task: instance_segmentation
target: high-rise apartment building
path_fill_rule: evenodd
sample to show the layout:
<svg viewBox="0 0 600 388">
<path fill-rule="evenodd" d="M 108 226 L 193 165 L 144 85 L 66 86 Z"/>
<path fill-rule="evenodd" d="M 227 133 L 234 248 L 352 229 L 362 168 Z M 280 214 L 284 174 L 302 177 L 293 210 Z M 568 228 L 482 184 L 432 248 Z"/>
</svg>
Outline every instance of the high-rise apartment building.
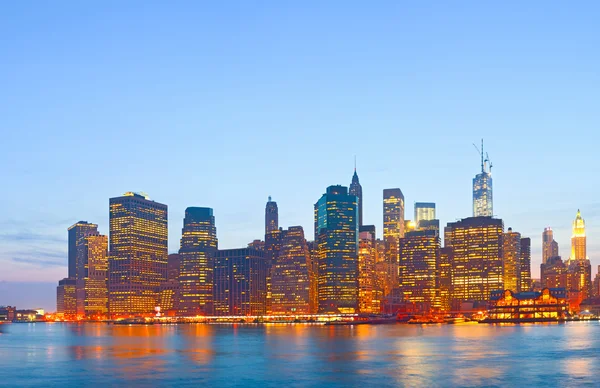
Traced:
<svg viewBox="0 0 600 388">
<path fill-rule="evenodd" d="M 220 316 L 257 316 L 266 314 L 268 262 L 263 251 L 250 248 L 218 250 L 215 260 L 214 314 Z"/>
<path fill-rule="evenodd" d="M 521 281 L 520 277 L 521 273 L 521 234 L 517 232 L 513 232 L 512 228 L 508 228 L 508 232 L 504 233 L 503 242 L 503 276 L 504 290 L 508 289 L 515 293 L 520 292 L 521 288 Z"/>
<path fill-rule="evenodd" d="M 436 219 L 436 210 L 435 203 L 427 202 L 416 202 L 414 205 L 414 220 L 417 229 L 422 229 L 423 225 L 420 223 L 423 221 L 428 221 Z"/>
<path fill-rule="evenodd" d="M 375 289 L 376 287 L 376 272 L 375 267 L 377 254 L 376 249 L 375 225 L 366 225 L 359 228 L 358 272 L 358 284 L 359 294 L 358 298 L 359 310 L 362 313 L 379 313 L 379 299 L 376 295 Z"/>
<path fill-rule="evenodd" d="M 96 234 L 83 237 L 77 244 L 78 253 L 76 284 L 77 316 L 96 319 L 104 318 L 108 311 L 108 290 L 107 286 L 108 268 L 108 236 Z"/>
<path fill-rule="evenodd" d="M 127 192 L 123 196 L 110 199 L 109 270 L 109 312 L 111 316 L 124 316 L 149 315 L 153 314 L 159 302 L 159 290 L 162 283 L 166 280 L 167 273 L 168 240 L 167 227 L 167 206 L 150 200 L 146 195 L 131 192 Z"/>
<path fill-rule="evenodd" d="M 308 265 L 310 262 L 310 255 L 302 226 L 292 226 L 282 232 L 281 247 L 277 261 L 272 266 L 271 272 L 270 303 L 270 308 L 271 314 L 306 314 L 310 313 L 310 284 L 308 270 Z"/>
<path fill-rule="evenodd" d="M 358 251 L 358 198 L 353 195 L 349 195 L 346 187 L 340 186 L 330 186 L 314 206 L 315 238 L 318 245 L 318 277 L 319 313 L 354 313 L 358 308 L 358 265 L 357 261 Z"/>
<path fill-rule="evenodd" d="M 531 238 L 522 238 L 521 241 L 520 273 L 520 292 L 524 292 L 531 291 L 533 286 L 532 282 L 531 273 Z"/>
<path fill-rule="evenodd" d="M 542 237 L 542 263 L 546 263 L 549 258 L 554 257 L 559 255 L 558 243 L 554 239 L 553 234 L 553 230 L 549 227 L 544 229 Z"/>
<path fill-rule="evenodd" d="M 503 235 L 504 229 L 502 220 L 489 217 L 473 217 L 447 224 L 445 231 L 445 245 L 452 248 L 452 288 L 453 294 L 452 299 L 456 301 L 474 301 L 485 302 L 489 301 L 490 291 L 503 289 L 503 265 L 502 261 Z"/>
<path fill-rule="evenodd" d="M 493 196 L 491 171 L 492 165 L 489 159 L 483 149 L 483 139 L 480 152 L 481 158 L 481 173 L 477 174 L 473 181 L 473 217 L 481 217 L 479 216 L 489 217 L 493 217 Z"/>
<path fill-rule="evenodd" d="M 179 279 L 180 287 L 179 314 L 185 316 L 212 315 L 213 309 L 214 266 L 214 256 L 218 247 L 215 219 L 212 208 L 198 207 L 188 207 L 185 212 L 179 253 L 180 257 L 180 268 Z"/>
<path fill-rule="evenodd" d="M 363 201 L 362 186 L 360 185 L 358 176 L 356 170 L 356 165 L 354 171 L 351 183 L 349 187 L 349 194 L 358 197 L 358 225 L 361 226 L 363 225 Z"/>
<path fill-rule="evenodd" d="M 84 221 L 80 221 L 68 228 L 68 277 L 76 280 L 77 272 L 77 261 L 78 244 L 81 244 L 82 239 L 87 236 L 98 234 L 97 225 Z"/>
<path fill-rule="evenodd" d="M 265 208 L 265 235 L 269 235 L 268 234 L 279 229 L 278 218 L 278 207 L 276 202 L 269 196 L 268 201 Z"/>
<path fill-rule="evenodd" d="M 406 300 L 421 306 L 421 310 L 429 311 L 440 308 L 439 293 L 439 282 L 440 242 L 439 234 L 433 230 L 428 230 L 424 231 L 414 231 L 406 233 L 404 237 L 400 239 L 399 245 L 400 249 L 400 256 L 399 271 L 400 287 Z"/>
</svg>

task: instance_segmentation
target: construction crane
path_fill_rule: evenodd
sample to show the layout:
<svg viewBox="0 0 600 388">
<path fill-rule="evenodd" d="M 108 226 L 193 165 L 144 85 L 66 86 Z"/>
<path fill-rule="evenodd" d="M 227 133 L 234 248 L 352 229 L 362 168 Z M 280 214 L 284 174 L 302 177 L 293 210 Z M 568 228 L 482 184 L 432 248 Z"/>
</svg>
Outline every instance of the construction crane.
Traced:
<svg viewBox="0 0 600 388">
<path fill-rule="evenodd" d="M 488 154 L 484 152 L 484 143 L 482 138 L 481 143 L 481 149 L 479 148 L 473 143 L 474 148 L 476 149 L 481 158 L 481 169 L 482 173 L 486 172 L 485 168 L 487 162 L 489 165 L 489 173 L 491 173 L 491 169 L 493 166 Z"/>
</svg>

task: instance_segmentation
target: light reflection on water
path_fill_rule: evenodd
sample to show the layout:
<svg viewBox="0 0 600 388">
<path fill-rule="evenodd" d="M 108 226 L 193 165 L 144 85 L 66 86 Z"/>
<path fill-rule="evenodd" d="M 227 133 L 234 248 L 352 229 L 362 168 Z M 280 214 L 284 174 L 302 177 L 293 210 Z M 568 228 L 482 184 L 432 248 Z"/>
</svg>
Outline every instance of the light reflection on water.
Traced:
<svg viewBox="0 0 600 388">
<path fill-rule="evenodd" d="M 170 386 L 190 385 L 229 386 L 305 386 L 309 385 L 438 387 L 455 386 L 595 386 L 595 375 L 600 366 L 600 325 L 596 322 L 576 322 L 558 325 L 493 326 L 487 325 L 392 325 L 343 327 L 306 325 L 183 325 L 117 326 L 102 324 L 5 324 L 0 335 L 0 383 L 10 381 L 12 385 L 83 385 L 93 381 L 95 385 L 140 384 Z"/>
</svg>

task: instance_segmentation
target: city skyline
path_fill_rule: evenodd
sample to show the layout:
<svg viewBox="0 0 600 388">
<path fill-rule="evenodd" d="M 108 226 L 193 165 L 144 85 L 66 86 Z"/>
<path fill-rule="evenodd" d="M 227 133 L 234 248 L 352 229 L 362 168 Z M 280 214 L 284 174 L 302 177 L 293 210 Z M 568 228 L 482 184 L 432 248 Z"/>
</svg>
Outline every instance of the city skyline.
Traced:
<svg viewBox="0 0 600 388">
<path fill-rule="evenodd" d="M 43 282 L 49 294 L 67 273 L 67 228 L 82 219 L 98 225 L 100 234 L 109 234 L 107 200 L 128 190 L 148 192 L 154 200 L 169 205 L 168 253 L 177 253 L 185 208 L 195 206 L 214 208 L 220 248 L 238 248 L 264 235 L 264 204 L 270 194 L 278 204 L 280 227 L 303 226 L 307 239 L 312 239 L 312 205 L 326 186 L 351 183 L 355 154 L 363 198 L 363 225 L 375 225 L 379 238 L 383 230 L 381 198 L 382 189 L 400 187 L 405 197 L 405 215 L 412 215 L 414 202 L 434 201 L 441 226 L 472 215 L 472 178 L 480 171 L 479 156 L 470 144 L 485 139 L 485 149 L 493 157 L 494 213 L 516 231 L 531 239 L 532 277 L 539 277 L 544 227 L 552 227 L 562 258 L 569 258 L 572 218 L 578 208 L 586 220 L 587 250 L 595 274 L 600 255 L 600 205 L 595 197 L 599 187 L 595 179 L 598 118 L 595 107 L 600 87 L 595 71 L 600 63 L 594 37 L 596 3 L 579 7 L 531 2 L 527 4 L 422 5 L 388 4 L 385 11 L 339 4 L 288 6 L 231 9 L 222 5 L 190 6 L 185 13 L 175 7 L 148 4 L 142 21 L 132 4 L 90 16 L 87 5 L 25 7 L 19 4 L 8 4 L 0 32 L 12 38 L 0 44 L 9 61 L 0 62 L 1 104 L 6 151 L 0 154 L 0 173 L 10 184 L 1 192 L 0 239 L 0 299 L 41 295 L 39 282 Z M 325 144 L 327 151 L 314 157 Z"/>
</svg>

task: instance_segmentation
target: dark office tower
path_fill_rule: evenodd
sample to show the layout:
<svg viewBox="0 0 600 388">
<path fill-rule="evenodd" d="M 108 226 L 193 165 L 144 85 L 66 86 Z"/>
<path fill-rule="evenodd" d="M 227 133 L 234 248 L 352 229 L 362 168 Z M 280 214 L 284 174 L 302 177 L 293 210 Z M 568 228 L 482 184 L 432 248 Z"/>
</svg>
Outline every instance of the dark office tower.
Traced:
<svg viewBox="0 0 600 388">
<path fill-rule="evenodd" d="M 359 226 L 363 226 L 363 203 L 362 186 L 360 185 L 358 176 L 356 170 L 356 166 L 355 166 L 353 175 L 351 183 L 349 187 L 349 194 L 358 197 L 358 222 Z"/>
<path fill-rule="evenodd" d="M 560 256 L 553 256 L 555 257 L 548 258 L 545 263 L 541 263 L 540 279 L 542 288 L 568 288 L 567 279 L 567 268 L 565 264 L 562 260 Z"/>
<path fill-rule="evenodd" d="M 359 228 L 358 272 L 359 306 L 360 313 L 379 313 L 380 307 L 380 299 L 377 294 L 376 289 L 376 270 L 375 268 L 377 256 L 377 252 L 375 230 L 375 226 L 371 225 L 364 225 Z"/>
<path fill-rule="evenodd" d="M 60 280 L 57 289 L 57 315 L 65 319 L 71 320 L 76 318 L 77 313 L 76 294 L 76 282 L 74 278 L 65 278 Z"/>
<path fill-rule="evenodd" d="M 531 270 L 531 238 L 522 238 L 521 241 L 520 273 L 520 291 L 523 292 L 531 291 L 532 287 Z"/>
<path fill-rule="evenodd" d="M 415 231 L 406 233 L 404 237 L 400 239 L 399 245 L 400 249 L 400 258 L 399 269 L 400 287 L 403 293 L 405 299 L 420 306 L 420 310 L 429 311 L 440 308 L 439 297 L 438 272 L 438 266 L 440 259 L 440 240 L 438 232 L 432 230 L 427 231 Z"/>
<path fill-rule="evenodd" d="M 492 179 L 491 172 L 492 164 L 488 157 L 484 152 L 483 145 L 483 139 L 480 152 L 481 158 L 481 173 L 476 175 L 476 176 L 473 180 L 473 216 L 476 217 L 484 216 L 491 217 L 493 216 L 493 202 Z"/>
<path fill-rule="evenodd" d="M 89 235 L 98 234 L 97 225 L 84 221 L 80 221 L 68 228 L 68 277 L 76 280 L 77 266 L 77 248 L 78 242 L 80 242 L 82 238 Z"/>
<path fill-rule="evenodd" d="M 452 248 L 448 247 L 444 247 L 440 249 L 440 259 L 438 269 L 438 274 L 440 302 L 440 309 L 443 311 L 450 311 L 452 303 L 451 296 L 452 298 L 452 263 L 453 261 Z"/>
<path fill-rule="evenodd" d="M 436 212 L 435 203 L 425 202 L 416 202 L 414 205 L 414 221 L 417 229 L 423 229 L 422 221 L 430 221 L 436 219 Z"/>
<path fill-rule="evenodd" d="M 544 229 L 542 240 L 542 252 L 543 256 L 542 259 L 542 263 L 546 263 L 549 258 L 554 257 L 559 255 L 558 243 L 554 240 L 553 235 L 553 231 L 550 227 Z"/>
<path fill-rule="evenodd" d="M 386 263 L 387 278 L 385 282 L 385 289 L 390 290 L 398 286 L 398 267 L 399 253 L 398 246 L 400 238 L 404 237 L 405 230 L 404 207 L 404 197 L 402 191 L 398 188 L 392 189 L 383 189 L 383 236 L 385 244 L 385 250 L 384 259 Z"/>
<path fill-rule="evenodd" d="M 309 253 L 309 260 L 307 263 L 307 269 L 309 280 L 310 289 L 309 290 L 309 306 L 311 314 L 316 314 L 318 311 L 319 302 L 318 295 L 318 246 L 314 240 L 307 242 Z"/>
<path fill-rule="evenodd" d="M 340 186 L 330 186 L 325 193 L 314 206 L 315 236 L 318 246 L 318 256 L 319 264 L 318 271 L 319 313 L 354 313 L 358 307 L 358 284 L 357 280 L 358 270 L 357 264 L 358 244 L 358 198 L 353 195 L 349 195 L 346 187 Z"/>
<path fill-rule="evenodd" d="M 213 287 L 214 255 L 218 247 L 215 222 L 215 218 L 213 214 L 213 209 L 201 207 L 188 207 L 185 212 L 179 253 L 180 257 L 180 273 L 179 278 L 181 289 L 179 304 L 179 314 L 183 316 L 212 315 L 213 303 Z"/>
<path fill-rule="evenodd" d="M 217 250 L 215 261 L 214 314 L 220 316 L 257 316 L 266 314 L 267 278 L 268 266 L 264 251 L 248 248 Z"/>
<path fill-rule="evenodd" d="M 167 273 L 167 280 L 161 285 L 160 292 L 160 305 L 162 313 L 169 316 L 177 315 L 179 308 L 179 302 L 181 298 L 181 291 L 179 279 L 181 264 L 181 256 L 178 254 L 168 254 Z"/>
<path fill-rule="evenodd" d="M 109 270 L 109 312 L 111 316 L 128 316 L 153 315 L 159 301 L 159 293 L 161 284 L 166 280 L 167 274 L 168 241 L 167 224 L 168 214 L 166 205 L 152 201 L 145 195 L 129 192 L 122 196 L 110 199 Z"/>
<path fill-rule="evenodd" d="M 440 227 L 439 220 L 437 219 L 433 219 L 431 220 L 422 220 L 418 223 L 420 224 L 419 230 L 431 230 L 435 231 L 440 232 Z"/>
<path fill-rule="evenodd" d="M 268 235 L 270 232 L 279 230 L 278 221 L 278 207 L 276 202 L 271 200 L 271 198 L 269 195 L 265 210 L 265 235 Z"/>
<path fill-rule="evenodd" d="M 83 237 L 78 244 L 78 263 L 76 285 L 77 311 L 78 316 L 84 318 L 98 319 L 105 318 L 108 311 L 108 290 L 107 286 L 108 268 L 108 236 L 96 234 Z"/>
<path fill-rule="evenodd" d="M 466 301 L 481 302 L 489 302 L 490 291 L 503 289 L 503 256 L 502 252 L 503 242 L 503 220 L 489 217 L 472 217 L 448 224 L 445 230 L 445 236 L 446 246 L 451 247 L 453 252 L 452 275 L 453 301 L 462 302 Z"/>
<path fill-rule="evenodd" d="M 271 274 L 271 300 L 270 302 L 271 314 L 277 315 L 284 314 L 306 314 L 310 313 L 310 285 L 307 265 L 310 261 L 310 255 L 302 226 L 293 226 L 282 232 L 282 242 L 277 262 L 273 264 Z"/>
<path fill-rule="evenodd" d="M 516 293 L 521 291 L 521 262 L 522 258 L 521 245 L 521 234 L 517 232 L 513 232 L 512 228 L 508 228 L 508 230 L 503 237 L 503 281 L 505 290 L 510 290 Z"/>
</svg>

